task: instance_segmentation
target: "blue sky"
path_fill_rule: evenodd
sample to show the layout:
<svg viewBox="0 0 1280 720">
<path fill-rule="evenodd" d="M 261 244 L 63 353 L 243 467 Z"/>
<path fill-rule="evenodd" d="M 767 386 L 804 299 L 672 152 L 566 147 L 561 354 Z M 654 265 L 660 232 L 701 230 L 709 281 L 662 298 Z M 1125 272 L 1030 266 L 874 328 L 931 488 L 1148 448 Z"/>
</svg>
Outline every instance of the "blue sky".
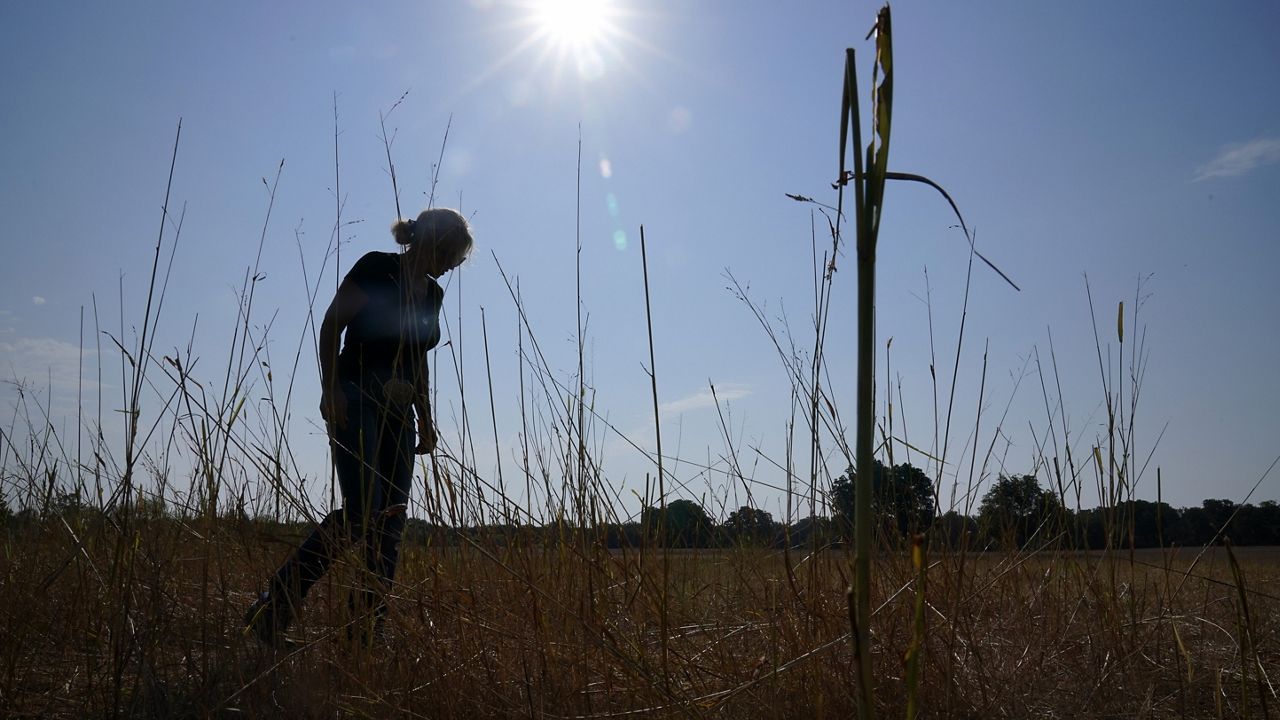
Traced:
<svg viewBox="0 0 1280 720">
<path fill-rule="evenodd" d="M 170 351 L 194 339 L 207 382 L 217 382 L 236 317 L 236 292 L 264 237 L 253 322 L 270 325 L 270 351 L 278 368 L 309 338 L 301 256 L 312 275 L 324 259 L 335 221 L 334 110 L 336 93 L 344 271 L 364 251 L 393 249 L 387 229 L 396 212 L 378 121 L 407 92 L 387 119 L 405 214 L 424 208 L 446 127 L 453 117 L 439 173 L 437 204 L 458 206 L 473 220 L 478 250 L 449 284 L 450 354 L 459 349 L 479 470 L 492 476 L 494 451 L 481 336 L 481 307 L 489 337 L 500 454 L 511 478 L 520 429 L 516 313 L 493 256 L 520 285 L 530 323 L 556 380 L 576 385 L 575 250 L 578 144 L 581 136 L 581 262 L 587 374 L 598 413 L 643 448 L 654 445 L 638 227 L 648 240 L 664 449 L 690 462 L 673 466 L 684 494 L 718 510 L 752 500 L 780 517 L 781 471 L 792 390 L 778 356 L 748 307 L 726 289 L 730 272 L 779 326 L 784 314 L 800 348 L 812 345 L 812 222 L 826 248 L 825 220 L 783 193 L 799 193 L 832 204 L 844 47 L 857 47 L 865 96 L 872 45 L 864 39 L 878 6 L 870 3 L 611 2 L 611 30 L 594 39 L 598 60 L 558 62 L 531 0 L 476 0 L 450 3 L 6 4 L 0 11 L 0 59 L 7 91 L 0 95 L 0 244 L 0 375 L 53 387 L 55 417 L 75 405 L 82 307 L 90 319 L 95 298 L 103 327 L 140 324 L 176 125 L 183 120 L 171 206 L 186 212 L 156 346 Z M 1136 454 L 1153 459 L 1136 492 L 1154 500 L 1159 465 L 1165 500 L 1184 506 L 1212 496 L 1241 500 L 1280 452 L 1276 267 L 1280 262 L 1280 10 L 1274 4 L 1056 3 L 903 4 L 894 8 L 896 80 L 891 167 L 928 175 L 948 188 L 977 234 L 978 246 L 1023 288 L 1016 293 L 985 268 L 974 268 L 945 486 L 966 484 L 985 344 L 988 368 L 978 446 L 986 450 L 997 417 L 1010 407 L 989 473 L 1030 471 L 1048 423 L 1038 375 L 1016 379 L 1035 352 L 1047 365 L 1051 331 L 1068 419 L 1080 454 L 1104 431 L 1099 367 L 1083 277 L 1089 275 L 1104 352 L 1119 353 L 1114 328 L 1118 301 L 1130 312 L 1143 277 L 1139 317 L 1149 355 L 1137 409 Z M 892 380 L 912 443 L 927 448 L 934 430 L 924 269 L 928 267 L 941 395 L 947 397 L 969 254 L 943 201 L 922 187 L 890 186 L 880 238 L 878 328 L 881 392 L 885 343 L 892 336 Z M 852 423 L 855 273 L 850 253 L 838 259 L 827 355 L 834 399 Z M 313 363 L 306 344 L 290 431 L 304 473 L 323 475 Z M 610 482 L 630 504 L 654 465 L 598 422 L 591 436 Z M 461 398 L 451 355 L 440 355 L 440 428 L 456 452 Z M 118 357 L 104 349 L 104 397 L 119 398 Z M 1253 500 L 1280 498 L 1280 475 L 1270 476 Z M 750 483 L 725 475 L 731 444 Z M 266 233 L 267 188 L 285 161 Z M 710 397 L 711 383 L 723 403 L 729 443 Z M 1126 356 L 1138 331 L 1126 328 Z"/>
</svg>

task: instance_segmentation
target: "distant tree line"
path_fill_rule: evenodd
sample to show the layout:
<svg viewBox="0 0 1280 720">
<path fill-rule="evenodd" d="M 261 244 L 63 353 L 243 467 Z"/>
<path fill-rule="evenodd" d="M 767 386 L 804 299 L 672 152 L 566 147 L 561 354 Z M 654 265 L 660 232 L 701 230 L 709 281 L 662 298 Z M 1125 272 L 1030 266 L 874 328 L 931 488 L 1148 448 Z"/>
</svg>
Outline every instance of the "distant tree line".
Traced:
<svg viewBox="0 0 1280 720">
<path fill-rule="evenodd" d="M 905 547 L 912 535 L 923 532 L 941 546 L 977 549 L 1050 545 L 1083 549 L 1203 546 L 1228 537 L 1236 545 L 1280 545 L 1280 504 L 1271 500 L 1256 504 L 1238 504 L 1226 499 L 1205 499 L 1199 507 L 1176 508 L 1168 504 L 1136 499 L 1111 506 L 1077 511 L 1065 507 L 1057 494 L 1042 487 L 1034 475 L 999 476 L 985 492 L 974 516 L 951 510 L 938 515 L 933 482 L 924 471 L 909 464 L 888 466 L 876 461 L 872 478 L 872 531 L 882 547 Z M 406 543 L 455 545 L 471 539 L 488 543 L 590 541 L 616 548 L 628 547 L 713 548 L 750 547 L 770 548 L 839 545 L 852 537 L 858 473 L 852 466 L 832 483 L 828 497 L 832 515 L 806 517 L 788 525 L 777 521 L 765 510 L 743 505 L 718 523 L 699 503 L 685 499 L 673 500 L 665 508 L 643 507 L 637 521 L 604 524 L 586 529 L 562 522 L 539 525 L 493 524 L 458 527 L 411 518 L 405 530 Z M 51 516 L 74 517 L 86 522 L 106 516 L 71 493 L 52 492 L 42 509 L 27 507 L 14 511 L 0 496 L 0 525 L 10 533 Z M 161 522 L 174 517 L 173 510 L 157 499 L 137 497 L 130 514 L 135 520 Z M 242 509 L 227 515 L 228 521 L 303 533 L 309 528 L 305 523 L 284 523 L 246 516 Z"/>
<path fill-rule="evenodd" d="M 873 473 L 872 516 L 875 534 L 884 542 L 894 544 L 918 532 L 928 532 L 952 547 L 1020 547 L 1030 544 L 1056 544 L 1076 548 L 1146 548 L 1166 546 L 1203 546 L 1228 537 L 1236 545 L 1280 545 L 1280 504 L 1270 500 L 1257 504 L 1238 504 L 1226 499 L 1205 499 L 1199 507 L 1176 508 L 1166 503 L 1135 499 L 1110 506 L 1076 511 L 1065 507 L 1056 493 L 1041 487 L 1035 475 L 999 476 L 983 496 L 976 515 L 968 516 L 952 510 L 935 517 L 934 485 L 931 479 L 920 469 L 908 464 L 886 467 L 877 460 Z M 832 485 L 831 499 L 837 527 L 847 538 L 852 531 L 857 471 L 852 467 Z"/>
</svg>

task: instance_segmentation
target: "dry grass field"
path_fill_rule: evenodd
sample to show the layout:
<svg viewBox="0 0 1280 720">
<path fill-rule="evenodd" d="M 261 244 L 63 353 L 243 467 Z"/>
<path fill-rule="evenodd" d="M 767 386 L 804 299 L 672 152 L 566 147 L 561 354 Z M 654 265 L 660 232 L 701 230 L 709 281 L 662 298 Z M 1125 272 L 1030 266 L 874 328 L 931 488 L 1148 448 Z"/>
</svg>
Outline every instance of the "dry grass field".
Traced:
<svg viewBox="0 0 1280 720">
<path fill-rule="evenodd" d="M 345 585 L 357 580 L 354 562 L 339 568 L 313 592 L 296 629 L 298 647 L 272 651 L 240 632 L 242 612 L 293 538 L 247 523 L 136 519 L 123 539 L 112 525 L 68 519 L 8 528 L 0 561 L 0 706 L 5 717 L 765 717 L 849 717 L 857 701 L 846 598 L 850 561 L 841 551 L 672 551 L 668 556 L 666 643 L 662 637 L 662 551 L 608 551 L 589 541 L 546 547 L 478 541 L 459 547 L 407 547 L 388 635 L 369 648 L 346 641 Z M 1233 575 L 1225 549 L 1123 553 L 935 553 L 928 560 L 918 703 L 923 717 L 1261 717 L 1278 709 L 1270 686 L 1280 663 L 1280 549 L 1237 548 L 1240 573 Z M 879 716 L 905 715 L 904 656 L 912 642 L 916 576 L 906 555 L 885 551 L 875 558 L 873 645 Z"/>
</svg>

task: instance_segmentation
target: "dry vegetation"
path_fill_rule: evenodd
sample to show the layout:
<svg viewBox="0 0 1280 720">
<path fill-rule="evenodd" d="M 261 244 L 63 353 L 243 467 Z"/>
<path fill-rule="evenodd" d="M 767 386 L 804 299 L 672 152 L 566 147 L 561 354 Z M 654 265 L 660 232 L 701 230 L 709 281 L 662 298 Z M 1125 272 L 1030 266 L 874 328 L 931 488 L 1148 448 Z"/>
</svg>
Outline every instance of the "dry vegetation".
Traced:
<svg viewBox="0 0 1280 720">
<path fill-rule="evenodd" d="M 359 717 L 651 716 L 736 717 L 849 716 L 856 703 L 846 594 L 849 559 L 834 549 L 790 556 L 774 551 L 676 551 L 669 556 L 667 658 L 658 633 L 662 577 L 660 553 L 601 550 L 598 544 L 571 542 L 554 547 L 488 544 L 408 549 L 393 609 L 392 634 L 372 649 L 347 643 L 344 585 L 354 581 L 358 562 L 342 567 L 316 589 L 298 628 L 299 648 L 267 650 L 240 634 L 240 615 L 288 541 L 250 523 L 133 520 L 126 543 L 115 542 L 119 528 L 71 516 L 12 531 L 4 538 L 0 694 L 6 717 L 354 716 Z M 1141 551 L 1108 558 L 1101 553 L 943 553 L 929 562 L 919 702 L 925 717 L 1242 717 L 1247 709 L 1260 718 L 1271 693 L 1265 671 L 1280 667 L 1280 554 L 1272 549 L 1237 549 L 1248 600 L 1248 620 L 1224 549 L 1210 550 L 1193 569 L 1194 552 Z M 904 715 L 903 658 L 913 638 L 913 572 L 906 557 L 885 551 L 876 561 L 873 636 L 880 715 Z"/>
</svg>

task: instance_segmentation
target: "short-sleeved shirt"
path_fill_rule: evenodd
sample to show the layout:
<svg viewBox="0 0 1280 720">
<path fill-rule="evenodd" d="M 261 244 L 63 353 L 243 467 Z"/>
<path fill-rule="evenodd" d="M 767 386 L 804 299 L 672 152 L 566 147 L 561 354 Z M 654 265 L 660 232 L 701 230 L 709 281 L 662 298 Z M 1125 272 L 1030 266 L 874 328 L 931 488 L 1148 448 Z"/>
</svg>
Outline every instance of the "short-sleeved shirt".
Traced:
<svg viewBox="0 0 1280 720">
<path fill-rule="evenodd" d="M 440 338 L 439 315 L 443 301 L 444 291 L 433 277 L 425 276 L 426 282 L 409 284 L 401 269 L 403 256 L 397 253 L 369 252 L 358 260 L 344 279 L 356 285 L 369 298 L 346 327 L 343 345 L 338 361 L 339 377 L 351 380 L 372 376 L 384 379 L 391 377 L 414 379 L 420 370 L 425 370 L 426 352 L 436 346 Z"/>
</svg>

